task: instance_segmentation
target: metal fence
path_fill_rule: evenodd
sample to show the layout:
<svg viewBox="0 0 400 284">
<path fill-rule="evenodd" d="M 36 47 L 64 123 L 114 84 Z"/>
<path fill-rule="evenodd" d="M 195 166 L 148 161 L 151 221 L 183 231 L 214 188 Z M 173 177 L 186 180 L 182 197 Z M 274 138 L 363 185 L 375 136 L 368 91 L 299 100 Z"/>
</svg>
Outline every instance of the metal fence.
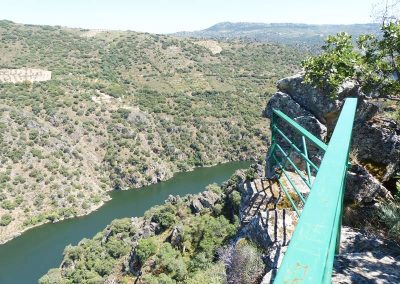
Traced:
<svg viewBox="0 0 400 284">
<path fill-rule="evenodd" d="M 299 217 L 298 222 L 276 277 L 274 283 L 330 283 L 332 273 L 334 257 L 340 243 L 340 233 L 345 180 L 348 163 L 349 152 L 357 103 L 357 98 L 348 98 L 345 102 L 328 146 L 323 142 L 283 113 L 278 110 L 273 110 L 272 125 L 272 143 L 269 155 L 270 167 L 274 170 L 276 179 Z M 310 190 L 308 196 L 303 195 L 288 174 L 289 169 L 297 174 Z M 307 148 L 311 146 L 322 152 L 320 165 L 316 164 L 318 160 L 311 157 Z M 299 162 L 292 159 L 293 152 L 304 162 L 304 169 L 300 169 Z M 299 203 L 292 199 L 288 183 L 298 197 Z M 285 131 L 290 131 L 297 135 L 296 142 L 289 138 Z M 285 187 L 283 180 L 284 176 L 289 181 Z M 283 124 L 286 130 L 281 129 Z"/>
</svg>

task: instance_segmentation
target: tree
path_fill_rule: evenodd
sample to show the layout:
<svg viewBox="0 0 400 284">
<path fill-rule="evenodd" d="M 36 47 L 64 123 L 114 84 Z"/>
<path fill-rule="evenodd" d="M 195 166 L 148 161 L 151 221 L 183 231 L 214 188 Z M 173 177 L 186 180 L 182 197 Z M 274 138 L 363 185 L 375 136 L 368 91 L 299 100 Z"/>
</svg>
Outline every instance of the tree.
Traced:
<svg viewBox="0 0 400 284">
<path fill-rule="evenodd" d="M 375 22 L 381 23 L 381 25 L 385 25 L 391 22 L 397 21 L 399 19 L 400 15 L 400 0 L 381 0 L 374 5 L 372 13 L 372 18 L 373 18 Z"/>
<path fill-rule="evenodd" d="M 323 53 L 318 56 L 307 59 L 303 63 L 303 67 L 305 71 L 305 81 L 324 90 L 334 98 L 336 97 L 342 83 L 348 80 L 355 80 L 366 95 L 372 97 L 383 97 L 396 100 L 400 100 L 400 84 L 399 80 L 400 76 L 400 21 L 395 21 L 382 25 L 381 29 L 382 33 L 381 38 L 370 34 L 360 36 L 357 41 L 357 49 L 354 45 L 351 36 L 345 33 L 340 33 L 335 36 L 330 36 L 325 40 L 326 44 L 322 47 Z"/>
</svg>

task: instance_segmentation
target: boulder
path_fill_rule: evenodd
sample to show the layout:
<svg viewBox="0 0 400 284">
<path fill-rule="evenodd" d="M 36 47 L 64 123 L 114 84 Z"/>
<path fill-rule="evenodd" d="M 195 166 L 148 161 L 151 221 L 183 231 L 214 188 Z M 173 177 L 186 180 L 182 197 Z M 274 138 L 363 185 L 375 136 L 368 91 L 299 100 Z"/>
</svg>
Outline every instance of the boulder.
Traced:
<svg viewBox="0 0 400 284">
<path fill-rule="evenodd" d="M 188 197 L 189 199 L 190 207 L 193 213 L 200 213 L 202 210 L 207 209 L 212 209 L 215 204 L 219 201 L 221 197 L 216 193 L 210 190 L 206 191 L 205 191 L 198 195 L 194 196 L 190 196 Z"/>
<path fill-rule="evenodd" d="M 372 175 L 363 167 L 359 165 L 352 165 L 348 172 L 346 180 L 345 199 L 354 202 L 367 204 L 375 201 L 377 197 L 382 197 L 388 199 L 392 199 L 390 192 Z"/>
<path fill-rule="evenodd" d="M 291 118 L 300 125 L 302 126 L 318 138 L 323 141 L 326 139 L 327 129 L 314 115 L 301 106 L 287 94 L 278 91 L 269 101 L 264 112 L 265 116 L 271 119 L 272 117 L 272 110 L 277 109 L 281 111 Z M 284 122 L 279 118 L 275 121 L 278 127 L 299 149 L 303 149 L 302 137 L 296 132 L 285 122 Z M 279 144 L 290 156 L 291 160 L 295 162 L 296 166 L 301 169 L 305 169 L 305 165 L 304 161 L 297 153 L 292 150 L 288 142 L 277 133 L 276 138 Z M 320 161 L 323 153 L 311 143 L 307 143 L 308 154 L 313 162 L 318 164 Z M 273 168 L 268 168 L 267 175 L 268 177 L 272 177 L 273 173 Z M 282 157 L 281 153 L 277 150 L 276 155 Z M 267 156 L 270 157 L 271 153 L 268 152 Z M 274 161 L 269 158 L 270 162 L 274 163 Z M 289 164 L 288 168 L 292 170 Z"/>
<path fill-rule="evenodd" d="M 181 248 L 182 242 L 183 241 L 182 230 L 183 230 L 181 226 L 175 226 L 169 238 L 170 240 L 171 245 L 176 248 Z"/>
<path fill-rule="evenodd" d="M 309 85 L 304 83 L 303 73 L 301 73 L 293 76 L 281 79 L 277 83 L 277 88 L 282 92 L 289 94 L 291 98 L 295 101 L 304 109 L 311 113 L 322 123 L 326 124 L 327 120 L 327 116 L 332 113 L 337 112 L 341 106 L 341 101 L 333 99 L 328 95 L 320 90 Z M 346 88 L 346 92 L 350 93 L 353 91 Z"/>
<path fill-rule="evenodd" d="M 395 121 L 381 116 L 376 116 L 367 121 L 357 121 L 355 124 L 353 134 L 353 148 L 356 150 L 357 158 L 360 162 L 369 163 L 377 167 L 383 167 L 385 174 L 379 179 L 382 181 L 387 181 L 399 170 L 400 160 L 400 128 Z"/>
</svg>

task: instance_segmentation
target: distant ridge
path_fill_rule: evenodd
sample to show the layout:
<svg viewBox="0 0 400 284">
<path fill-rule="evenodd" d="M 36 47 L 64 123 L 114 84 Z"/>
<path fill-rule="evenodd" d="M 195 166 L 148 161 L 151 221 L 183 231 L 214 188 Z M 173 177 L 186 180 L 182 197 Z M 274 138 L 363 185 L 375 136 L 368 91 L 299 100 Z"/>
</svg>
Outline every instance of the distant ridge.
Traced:
<svg viewBox="0 0 400 284">
<path fill-rule="evenodd" d="M 316 25 L 308 24 L 286 23 L 274 23 L 226 22 L 220 22 L 206 29 L 197 31 L 189 32 L 185 31 L 176 33 L 174 35 L 182 37 L 204 38 L 211 39 L 240 39 L 263 42 L 273 42 L 289 44 L 321 44 L 325 38 L 329 35 L 335 34 L 343 31 L 355 36 L 368 33 L 379 33 L 379 24 L 372 23 L 366 24 L 336 25 Z"/>
</svg>

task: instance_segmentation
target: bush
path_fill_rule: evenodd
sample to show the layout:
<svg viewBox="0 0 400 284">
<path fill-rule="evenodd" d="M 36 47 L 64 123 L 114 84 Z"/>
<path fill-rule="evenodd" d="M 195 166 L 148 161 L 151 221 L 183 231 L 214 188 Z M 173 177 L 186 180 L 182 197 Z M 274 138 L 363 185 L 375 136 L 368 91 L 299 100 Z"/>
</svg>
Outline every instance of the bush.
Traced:
<svg viewBox="0 0 400 284">
<path fill-rule="evenodd" d="M 158 223 L 163 231 L 168 228 L 169 228 L 175 223 L 176 219 L 176 209 L 173 205 L 169 204 L 165 204 L 165 205 L 155 207 L 152 211 L 151 209 L 152 217 L 152 221 Z"/>
<path fill-rule="evenodd" d="M 150 257 L 155 254 L 157 250 L 157 246 L 155 242 L 154 238 L 149 238 L 147 239 L 143 239 L 139 241 L 135 251 L 137 257 L 140 263 L 142 264 Z"/>
<path fill-rule="evenodd" d="M 106 246 L 107 252 L 114 258 L 118 258 L 129 253 L 130 251 L 130 246 L 122 240 L 120 240 L 114 237 L 110 237 L 106 244 Z"/>
<path fill-rule="evenodd" d="M 385 229 L 388 233 L 390 237 L 394 238 L 400 241 L 400 202 L 396 201 L 398 202 L 389 202 L 382 204 L 378 207 L 377 217 L 379 222 L 383 225 Z"/>
<path fill-rule="evenodd" d="M 113 220 L 110 226 L 110 230 L 112 235 L 122 234 L 127 236 L 128 235 L 132 235 L 136 232 L 135 227 L 132 226 L 132 222 L 130 218 L 122 218 L 124 219 L 119 219 Z"/>
<path fill-rule="evenodd" d="M 164 243 L 159 252 L 155 261 L 156 267 L 163 272 L 173 279 L 179 281 L 183 280 L 187 274 L 187 268 L 185 262 L 182 257 L 179 251 L 175 250 L 170 243 Z"/>
<path fill-rule="evenodd" d="M 11 223 L 13 219 L 11 215 L 7 214 L 5 214 L 1 216 L 0 221 L 0 226 L 6 226 Z"/>
<path fill-rule="evenodd" d="M 47 274 L 40 278 L 38 281 L 39 284 L 54 284 L 58 283 L 62 284 L 64 283 L 68 283 L 68 281 L 62 279 L 61 272 L 59 268 L 54 268 L 56 269 L 50 269 L 47 273 Z"/>
<path fill-rule="evenodd" d="M 7 210 L 12 210 L 16 207 L 15 203 L 9 200 L 6 200 L 2 202 L 1 207 Z"/>
<path fill-rule="evenodd" d="M 224 262 L 226 266 L 227 270 L 227 275 L 228 283 L 241 283 L 246 284 L 259 283 L 264 275 L 265 265 L 262 260 L 262 254 L 256 247 L 249 243 L 245 239 L 241 239 L 234 245 L 228 246 L 221 252 L 220 257 Z"/>
</svg>

